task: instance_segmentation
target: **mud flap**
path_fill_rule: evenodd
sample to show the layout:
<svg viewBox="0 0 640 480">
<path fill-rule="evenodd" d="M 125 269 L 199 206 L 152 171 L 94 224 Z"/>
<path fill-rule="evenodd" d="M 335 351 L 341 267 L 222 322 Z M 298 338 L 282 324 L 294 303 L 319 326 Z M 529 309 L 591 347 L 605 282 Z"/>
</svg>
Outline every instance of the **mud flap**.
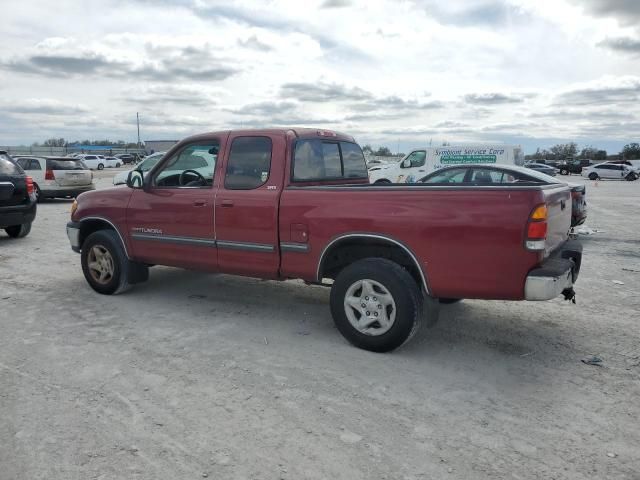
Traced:
<svg viewBox="0 0 640 480">
<path fill-rule="evenodd" d="M 424 325 L 428 328 L 434 327 L 438 323 L 440 310 L 440 303 L 437 299 L 425 294 L 423 297 L 423 321 Z"/>
</svg>

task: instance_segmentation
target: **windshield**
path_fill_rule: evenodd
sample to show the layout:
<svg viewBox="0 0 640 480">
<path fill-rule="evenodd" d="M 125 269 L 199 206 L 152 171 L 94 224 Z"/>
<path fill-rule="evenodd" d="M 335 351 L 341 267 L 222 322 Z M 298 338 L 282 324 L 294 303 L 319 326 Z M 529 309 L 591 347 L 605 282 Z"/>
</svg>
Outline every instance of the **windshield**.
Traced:
<svg viewBox="0 0 640 480">
<path fill-rule="evenodd" d="M 144 172 L 148 171 L 152 168 L 161 160 L 164 155 L 164 151 L 163 153 L 157 153 L 152 155 L 148 157 L 140 164 L 139 169 Z"/>
</svg>

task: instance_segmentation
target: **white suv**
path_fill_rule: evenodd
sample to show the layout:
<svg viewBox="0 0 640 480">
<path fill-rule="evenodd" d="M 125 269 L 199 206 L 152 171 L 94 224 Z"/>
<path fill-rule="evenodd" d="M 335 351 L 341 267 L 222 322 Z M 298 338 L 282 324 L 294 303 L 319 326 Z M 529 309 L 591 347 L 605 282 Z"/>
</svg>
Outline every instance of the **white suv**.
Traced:
<svg viewBox="0 0 640 480">
<path fill-rule="evenodd" d="M 587 177 L 591 180 L 606 179 L 616 179 L 632 181 L 636 180 L 639 176 L 638 172 L 631 166 L 625 164 L 610 162 L 604 162 L 599 164 L 583 168 L 581 173 L 583 177 Z"/>
<path fill-rule="evenodd" d="M 94 190 L 93 174 L 80 159 L 67 157 L 19 157 L 14 159 L 33 179 L 36 197 L 39 200 L 43 198 L 70 197 L 75 197 L 86 191 Z"/>
</svg>

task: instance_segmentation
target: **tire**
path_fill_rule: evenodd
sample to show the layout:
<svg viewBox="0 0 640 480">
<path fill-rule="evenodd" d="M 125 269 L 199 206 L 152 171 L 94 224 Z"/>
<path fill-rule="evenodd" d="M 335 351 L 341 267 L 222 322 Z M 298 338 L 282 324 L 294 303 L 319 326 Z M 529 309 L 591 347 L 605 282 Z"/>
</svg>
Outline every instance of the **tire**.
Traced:
<svg viewBox="0 0 640 480">
<path fill-rule="evenodd" d="M 462 301 L 462 299 L 450 298 L 440 298 L 439 301 L 440 304 L 453 304 L 458 303 Z"/>
<path fill-rule="evenodd" d="M 129 279 L 130 267 L 131 263 L 127 257 L 119 237 L 114 230 L 99 230 L 89 235 L 83 243 L 81 250 L 81 262 L 83 273 L 87 282 L 96 292 L 106 295 L 111 295 L 121 293 L 129 289 L 130 285 Z M 91 268 L 90 263 L 99 264 L 99 268 Z M 102 277 L 99 271 L 107 272 L 102 280 L 97 277 Z M 102 256 L 97 256 L 99 251 Z"/>
<path fill-rule="evenodd" d="M 98 170 L 102 170 L 104 169 L 104 165 L 101 163 L 99 164 L 98 164 L 97 168 Z"/>
<path fill-rule="evenodd" d="M 36 200 L 38 203 L 42 201 L 43 197 L 42 198 L 42 193 L 40 188 L 36 183 L 35 185 L 34 183 Z"/>
<path fill-rule="evenodd" d="M 624 178 L 628 181 L 633 181 L 637 180 L 638 177 L 637 176 L 635 173 L 631 172 Z"/>
<path fill-rule="evenodd" d="M 396 349 L 412 338 L 417 332 L 422 322 L 423 310 L 422 291 L 407 270 L 392 261 L 381 258 L 367 258 L 356 262 L 348 266 L 339 273 L 332 287 L 330 297 L 331 312 L 336 326 L 342 335 L 354 346 L 373 352 L 386 352 Z M 360 302 L 365 305 L 359 317 L 359 310 L 346 304 L 346 298 L 357 299 L 357 308 L 360 309 Z M 365 328 L 358 329 L 352 322 L 363 319 L 374 320 Z M 365 316 L 368 312 L 379 313 L 390 321 L 385 322 L 379 321 L 371 316 Z M 377 296 L 387 297 L 387 303 Z"/>
<path fill-rule="evenodd" d="M 9 237 L 14 238 L 22 238 L 26 236 L 30 233 L 32 223 L 30 222 L 25 224 L 7 227 L 6 226 L 5 231 Z"/>
<path fill-rule="evenodd" d="M 560 169 L 559 173 L 562 175 L 567 175 L 569 174 L 568 170 L 562 169 Z"/>
<path fill-rule="evenodd" d="M 588 178 L 593 181 L 598 180 L 599 178 L 598 174 L 594 172 L 593 172 L 588 175 Z"/>
<path fill-rule="evenodd" d="M 393 183 L 386 179 L 380 179 L 373 183 L 376 184 L 389 184 Z"/>
</svg>

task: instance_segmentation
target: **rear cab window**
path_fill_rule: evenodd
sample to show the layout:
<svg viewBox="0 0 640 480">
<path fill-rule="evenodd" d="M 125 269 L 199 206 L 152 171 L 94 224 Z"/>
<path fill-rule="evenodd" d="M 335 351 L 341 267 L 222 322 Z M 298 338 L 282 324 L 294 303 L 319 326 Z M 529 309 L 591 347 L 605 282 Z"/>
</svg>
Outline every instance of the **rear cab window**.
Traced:
<svg viewBox="0 0 640 480">
<path fill-rule="evenodd" d="M 292 182 L 308 182 L 328 180 L 355 179 L 368 179 L 368 174 L 363 153 L 358 145 L 351 142 L 335 140 L 309 139 L 298 139 L 295 145 L 292 172 Z"/>
</svg>

